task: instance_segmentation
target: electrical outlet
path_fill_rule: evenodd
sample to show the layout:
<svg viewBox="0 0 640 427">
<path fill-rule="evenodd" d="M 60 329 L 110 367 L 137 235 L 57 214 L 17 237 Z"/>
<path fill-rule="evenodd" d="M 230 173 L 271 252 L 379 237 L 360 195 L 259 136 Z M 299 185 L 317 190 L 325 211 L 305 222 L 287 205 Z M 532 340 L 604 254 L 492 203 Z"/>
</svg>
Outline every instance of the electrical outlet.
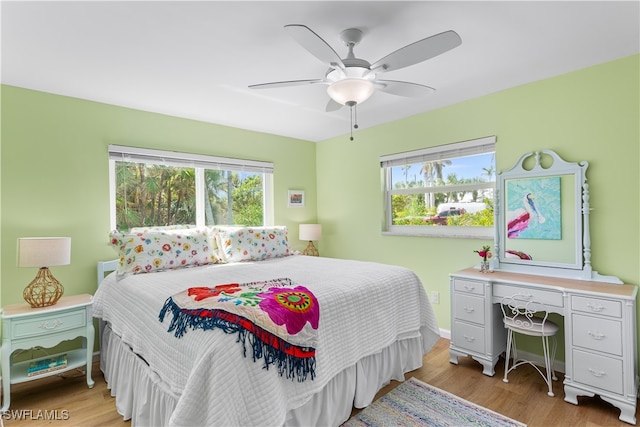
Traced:
<svg viewBox="0 0 640 427">
<path fill-rule="evenodd" d="M 437 291 L 431 291 L 430 298 L 431 303 L 434 304 L 439 304 L 439 292 Z"/>
</svg>

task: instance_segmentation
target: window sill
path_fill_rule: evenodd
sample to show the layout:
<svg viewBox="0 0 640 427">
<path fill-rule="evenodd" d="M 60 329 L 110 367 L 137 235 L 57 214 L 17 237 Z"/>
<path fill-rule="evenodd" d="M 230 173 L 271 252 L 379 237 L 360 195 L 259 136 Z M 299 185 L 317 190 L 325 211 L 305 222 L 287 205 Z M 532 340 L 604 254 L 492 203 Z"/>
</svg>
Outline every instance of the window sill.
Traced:
<svg viewBox="0 0 640 427">
<path fill-rule="evenodd" d="M 431 226 L 427 227 L 421 226 L 416 227 L 404 226 L 393 226 L 388 230 L 382 231 L 382 236 L 397 236 L 420 237 L 451 238 L 478 239 L 487 239 L 492 240 L 496 234 L 493 227 L 470 227 L 440 226 Z"/>
</svg>

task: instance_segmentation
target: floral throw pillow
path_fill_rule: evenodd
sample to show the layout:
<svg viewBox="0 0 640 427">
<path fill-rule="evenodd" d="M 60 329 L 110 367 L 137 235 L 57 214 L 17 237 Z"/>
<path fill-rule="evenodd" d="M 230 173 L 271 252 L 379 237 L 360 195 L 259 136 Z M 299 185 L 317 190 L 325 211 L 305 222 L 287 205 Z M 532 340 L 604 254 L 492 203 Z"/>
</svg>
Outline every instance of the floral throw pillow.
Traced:
<svg viewBox="0 0 640 427">
<path fill-rule="evenodd" d="M 288 244 L 288 229 L 284 226 L 274 226 L 270 227 L 215 227 L 213 231 L 216 237 L 220 257 L 226 262 L 253 261 L 257 261 L 290 255 Z"/>
<path fill-rule="evenodd" d="M 110 234 L 110 243 L 118 253 L 119 257 L 118 276 L 122 276 L 129 273 L 136 274 L 153 272 L 195 266 L 219 263 L 220 259 L 213 250 L 210 240 L 210 236 L 206 229 L 179 229 L 175 230 L 152 231 L 132 233 L 127 233 L 115 231 Z"/>
</svg>

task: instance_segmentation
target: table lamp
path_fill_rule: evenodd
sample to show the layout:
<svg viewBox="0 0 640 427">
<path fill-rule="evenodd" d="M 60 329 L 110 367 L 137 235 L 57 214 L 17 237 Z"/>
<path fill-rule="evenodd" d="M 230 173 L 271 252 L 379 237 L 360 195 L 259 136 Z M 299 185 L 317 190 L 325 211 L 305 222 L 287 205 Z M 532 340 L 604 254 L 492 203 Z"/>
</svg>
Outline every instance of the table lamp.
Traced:
<svg viewBox="0 0 640 427">
<path fill-rule="evenodd" d="M 54 305 L 60 298 L 63 295 L 64 289 L 60 282 L 53 277 L 48 267 L 53 266 L 70 264 L 70 252 L 71 238 L 67 237 L 37 237 L 33 238 L 18 238 L 18 267 L 38 267 L 39 269 L 35 279 L 24 289 L 23 294 L 24 299 L 33 307 L 43 307 Z"/>
<path fill-rule="evenodd" d="M 308 241 L 308 245 L 302 253 L 303 255 L 314 256 L 319 256 L 319 253 L 317 249 L 313 244 L 313 240 L 320 240 L 322 232 L 321 224 L 299 224 L 299 239 Z"/>
</svg>

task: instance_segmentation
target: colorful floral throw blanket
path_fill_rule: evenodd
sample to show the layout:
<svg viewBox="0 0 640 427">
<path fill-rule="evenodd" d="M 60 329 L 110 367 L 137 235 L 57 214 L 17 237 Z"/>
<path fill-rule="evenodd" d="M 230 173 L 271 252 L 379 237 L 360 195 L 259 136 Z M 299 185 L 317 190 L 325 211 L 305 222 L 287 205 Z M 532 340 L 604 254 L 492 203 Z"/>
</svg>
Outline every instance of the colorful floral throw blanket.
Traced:
<svg viewBox="0 0 640 427">
<path fill-rule="evenodd" d="M 243 355 L 247 356 L 247 342 L 251 348 L 253 360 L 263 359 L 265 369 L 275 364 L 280 375 L 292 380 L 296 378 L 299 382 L 305 381 L 309 375 L 313 381 L 315 374 L 315 350 L 318 339 L 317 329 L 319 324 L 320 308 L 317 300 L 313 293 L 303 286 L 297 286 L 287 277 L 272 280 L 239 284 L 234 283 L 218 285 L 214 287 L 193 287 L 167 298 L 158 318 L 162 322 L 169 311 L 173 316 L 167 332 L 174 332 L 175 337 L 181 338 L 189 328 L 207 330 L 216 328 L 230 334 L 235 332 L 238 336 L 237 341 L 243 344 Z"/>
</svg>

